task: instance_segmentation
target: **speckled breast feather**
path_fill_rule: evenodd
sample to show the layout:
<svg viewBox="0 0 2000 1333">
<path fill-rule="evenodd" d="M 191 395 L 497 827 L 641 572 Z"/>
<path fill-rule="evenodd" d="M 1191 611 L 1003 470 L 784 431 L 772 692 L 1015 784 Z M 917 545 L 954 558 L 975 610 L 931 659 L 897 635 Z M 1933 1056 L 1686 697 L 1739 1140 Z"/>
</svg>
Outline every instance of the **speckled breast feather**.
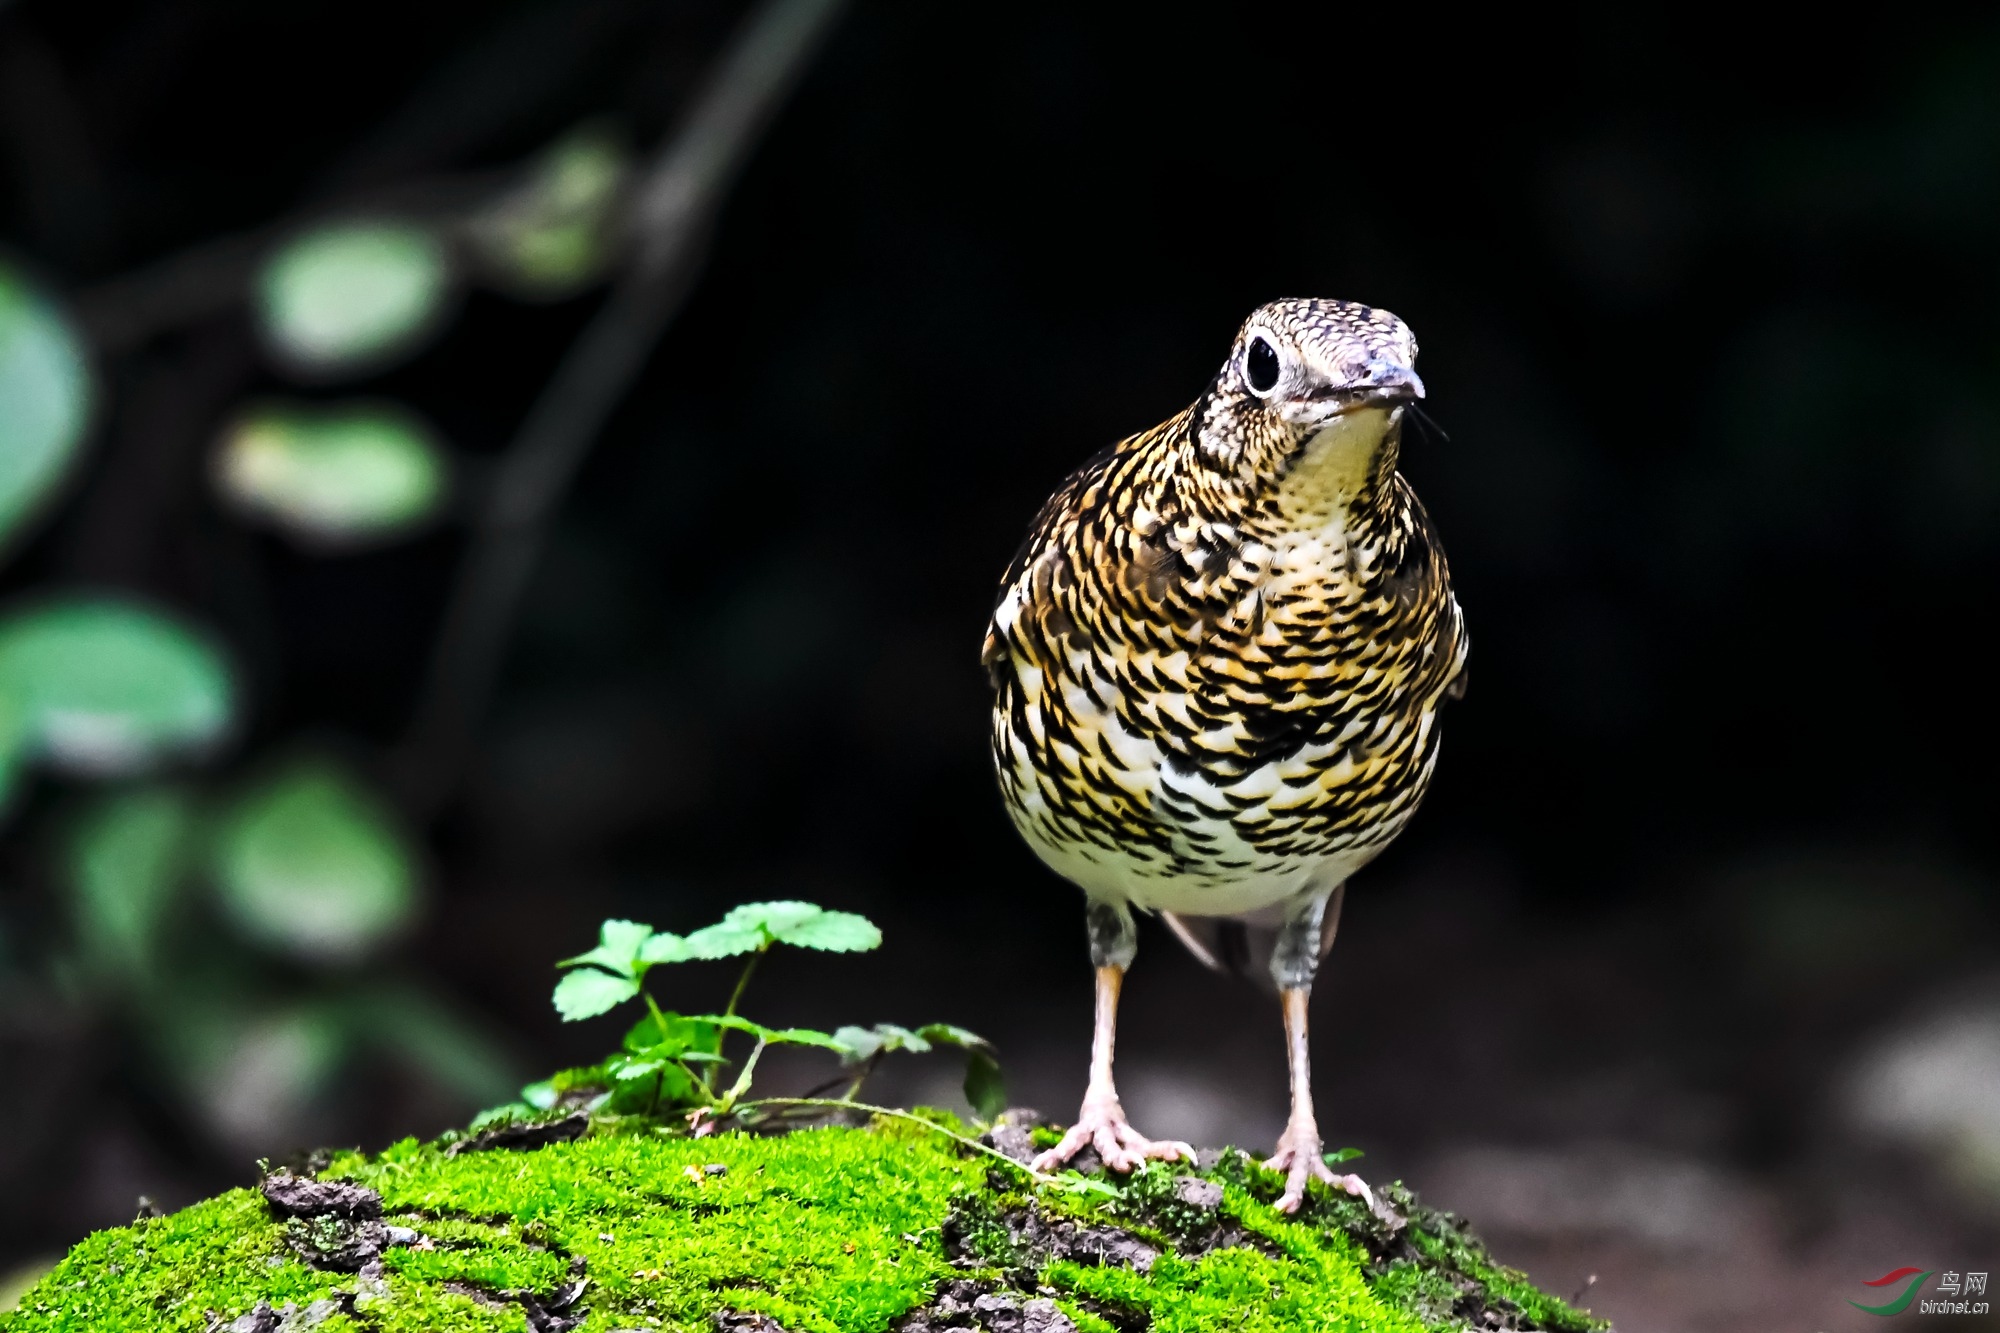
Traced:
<svg viewBox="0 0 2000 1333">
<path fill-rule="evenodd" d="M 1223 371 L 1199 404 L 1091 459 L 1049 499 L 1005 578 L 982 655 L 996 690 L 991 742 L 1001 788 L 1014 824 L 1047 863 L 1095 897 L 1194 915 L 1243 915 L 1342 879 L 1386 846 L 1417 808 L 1438 755 L 1437 709 L 1463 669 L 1467 643 L 1443 554 L 1421 505 L 1396 469 L 1403 409 L 1366 406 L 1295 439 Z M 1345 302 L 1287 302 L 1258 312 L 1267 325 L 1291 305 L 1307 320 L 1330 308 L 1348 319 L 1329 333 L 1370 351 L 1369 333 L 1409 338 L 1399 321 Z"/>
</svg>

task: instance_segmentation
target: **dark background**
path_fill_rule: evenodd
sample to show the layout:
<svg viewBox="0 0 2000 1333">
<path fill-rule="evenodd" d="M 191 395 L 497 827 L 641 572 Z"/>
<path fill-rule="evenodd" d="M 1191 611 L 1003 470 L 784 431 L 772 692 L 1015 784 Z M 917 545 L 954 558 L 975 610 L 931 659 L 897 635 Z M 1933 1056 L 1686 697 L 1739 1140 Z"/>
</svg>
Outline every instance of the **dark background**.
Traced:
<svg viewBox="0 0 2000 1333">
<path fill-rule="evenodd" d="M 2000 1268 L 2000 970 L 1990 622 L 2000 547 L 2000 27 L 1906 6 L 1869 24 L 1754 33 L 1748 18 L 1648 5 L 1551 11 L 881 5 L 847 12 L 733 192 L 702 280 L 558 513 L 464 777 L 422 839 L 432 899 L 423 929 L 383 965 L 452 997 L 527 1076 L 601 1053 L 616 1022 L 563 1028 L 546 1005 L 552 967 L 613 914 L 686 930 L 749 898 L 802 896 L 875 917 L 888 944 L 866 960 L 786 959 L 764 979 L 757 1012 L 783 1022 L 957 1021 L 997 1039 L 1020 1099 L 1067 1116 L 1081 1087 L 1089 1015 L 1079 899 L 1015 841 L 989 781 L 978 644 L 998 575 L 1043 496 L 1087 454 L 1191 401 L 1252 306 L 1280 295 L 1337 295 L 1391 308 L 1416 329 L 1440 438 L 1413 438 L 1403 465 L 1442 533 L 1473 640 L 1470 697 L 1449 711 L 1441 773 L 1420 819 L 1358 882 L 1314 1012 L 1327 1134 L 1482 1225 L 1542 1282 L 1589 1297 L 1625 1330 L 1838 1327 L 1861 1280 L 1897 1266 Z M 0 7 L 0 244 L 70 294 L 196 243 L 382 185 L 519 160 L 583 118 L 602 115 L 651 146 L 739 14 L 724 4 L 16 0 Z M 232 402 L 279 385 L 234 309 L 105 361 L 106 411 L 80 486 L 0 575 L 6 591 L 99 584 L 142 590 L 215 626 L 241 664 L 253 711 L 220 775 L 303 736 L 378 768 L 407 725 L 463 534 L 452 524 L 370 555 L 318 558 L 240 528 L 206 495 L 201 453 Z M 63 934 L 36 831 L 70 796 L 49 780 L 7 816 L 0 1089 L 0 1258 L 24 1263 L 127 1216 L 141 1191 L 173 1206 L 244 1178 L 258 1153 L 438 1131 L 473 1108 L 404 1071 L 368 1071 L 245 1136 L 168 1091 L 115 1013 L 40 983 Z M 1122 1046 L 1128 1105 L 1142 1129 L 1267 1148 L 1284 1112 L 1277 1014 L 1257 991 L 1205 976 L 1149 929 Z M 539 306 L 473 292 L 439 342 L 363 387 L 417 406 L 471 460 L 496 453 L 599 297 Z M 912 1064 L 879 1093 L 948 1100 L 951 1071 Z"/>
</svg>

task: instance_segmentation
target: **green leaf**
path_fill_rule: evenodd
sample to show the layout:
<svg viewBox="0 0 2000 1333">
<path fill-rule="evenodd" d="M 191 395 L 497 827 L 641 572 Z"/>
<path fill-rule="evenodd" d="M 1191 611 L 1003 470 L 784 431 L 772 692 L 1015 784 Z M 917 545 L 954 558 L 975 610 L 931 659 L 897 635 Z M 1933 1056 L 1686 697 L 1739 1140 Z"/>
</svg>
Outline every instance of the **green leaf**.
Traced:
<svg viewBox="0 0 2000 1333">
<path fill-rule="evenodd" d="M 614 1084 L 609 1109 L 618 1114 L 640 1114 L 659 1107 L 668 1109 L 700 1103 L 706 1099 L 695 1095 L 695 1083 L 685 1070 L 672 1063 L 613 1059 L 605 1066 Z"/>
<path fill-rule="evenodd" d="M 598 1016 L 639 994 L 639 984 L 630 978 L 617 976 L 591 968 L 580 968 L 563 976 L 556 986 L 552 997 L 554 1006 L 564 1021 L 578 1021 Z"/>
<path fill-rule="evenodd" d="M 430 428 L 399 406 L 363 403 L 324 407 L 267 404 L 240 417 L 224 432 L 216 454 L 214 474 L 222 494 L 244 515 L 271 524 L 310 551 L 350 550 L 395 539 L 415 531 L 443 503 L 449 480 L 445 456 Z"/>
<path fill-rule="evenodd" d="M 684 946 L 690 959 L 712 960 L 752 953 L 768 946 L 769 941 L 765 934 L 754 926 L 740 925 L 726 921 L 697 930 L 685 937 Z"/>
<path fill-rule="evenodd" d="M 75 823 L 67 844 L 67 879 L 79 936 L 86 957 L 100 974 L 121 974 L 140 981 L 152 970 L 165 920 L 190 867 L 196 825 L 194 801 L 184 792 L 166 787 L 122 791 L 99 798 Z"/>
<path fill-rule="evenodd" d="M 1112 1200 L 1119 1200 L 1123 1197 L 1118 1188 L 1104 1181 L 1085 1176 L 1073 1170 L 1067 1170 L 1062 1172 L 1054 1182 L 1055 1187 L 1074 1195 L 1091 1195 Z"/>
<path fill-rule="evenodd" d="M 622 1045 L 627 1052 L 666 1059 L 712 1060 L 720 1045 L 718 1028 L 712 1023 L 690 1018 L 668 1011 L 663 1014 L 667 1024 L 663 1028 L 650 1013 L 641 1018 L 625 1035 Z"/>
<path fill-rule="evenodd" d="M 525 1100 L 488 1107 L 474 1115 L 466 1127 L 468 1131 L 475 1134 L 487 1128 L 519 1122 L 532 1118 L 537 1109 Z"/>
<path fill-rule="evenodd" d="M 846 1046 L 835 1036 L 813 1029 L 795 1028 L 773 1029 L 738 1015 L 701 1015 L 688 1020 L 697 1023 L 712 1024 L 716 1027 L 745 1032 L 769 1044 L 802 1044 L 843 1052 Z"/>
<path fill-rule="evenodd" d="M 657 1059 L 643 1059 L 637 1058 L 625 1059 L 615 1058 L 607 1063 L 607 1068 L 614 1078 L 621 1082 L 647 1077 L 666 1067 L 665 1062 Z"/>
<path fill-rule="evenodd" d="M 1322 1154 L 1323 1160 L 1336 1164 L 1358 1159 L 1365 1156 L 1365 1151 L 1352 1147 L 1344 1147 L 1336 1151 Z"/>
<path fill-rule="evenodd" d="M 882 939 L 880 930 L 864 917 L 852 913 L 833 911 L 824 911 L 787 928 L 772 930 L 781 943 L 824 951 L 845 952 L 870 951 L 880 946 Z"/>
<path fill-rule="evenodd" d="M 693 957 L 708 959 L 734 956 L 766 948 L 773 942 L 828 951 L 857 951 L 873 949 L 881 943 L 880 931 L 864 918 L 851 913 L 828 911 L 810 903 L 793 900 L 743 904 L 731 910 L 720 923 L 694 932 L 685 941 Z"/>
<path fill-rule="evenodd" d="M 317 227 L 293 238 L 270 257 L 258 277 L 256 305 L 263 337 L 280 361 L 296 372 L 315 378 L 378 369 L 414 349 L 439 325 L 450 284 L 448 256 L 442 240 L 427 228 L 404 222 L 352 220 Z"/>
<path fill-rule="evenodd" d="M 522 1103 L 538 1111 L 545 1111 L 553 1108 L 558 1096 L 558 1092 L 554 1079 L 547 1079 L 523 1087 L 520 1094 Z"/>
<path fill-rule="evenodd" d="M 12 535 L 40 509 L 63 480 L 75 458 L 90 412 L 91 380 L 81 340 L 61 311 L 29 284 L 15 268 L 0 261 L 0 538 Z"/>
<path fill-rule="evenodd" d="M 980 1118 L 990 1121 L 998 1117 L 1007 1107 L 1007 1098 L 1002 1070 L 989 1051 L 982 1049 L 969 1049 L 963 1087 L 968 1102 Z"/>
<path fill-rule="evenodd" d="M 524 299 L 553 299 L 575 292 L 601 275 L 613 253 L 615 206 L 630 168 L 630 154 L 618 138 L 593 125 L 566 136 L 536 160 L 527 179 L 493 208 L 472 220 L 469 236 L 495 284 Z"/>
<path fill-rule="evenodd" d="M 417 873 L 402 837 L 384 807 L 346 773 L 324 760 L 308 759 L 291 764 L 246 791 L 225 816 L 216 841 L 214 868 L 223 907 L 232 921 L 254 940 L 323 963 L 353 963 L 411 924 L 419 907 Z"/>
<path fill-rule="evenodd" d="M 691 1021 L 713 1025 L 717 1028 L 739 1031 L 767 1040 L 773 1035 L 774 1030 L 739 1015 L 723 1015 L 695 1015 Z"/>
<path fill-rule="evenodd" d="M 806 1045 L 840 1052 L 846 1049 L 836 1037 L 821 1031 L 794 1027 L 770 1031 L 766 1035 L 767 1042 L 774 1044 L 780 1043 Z"/>
<path fill-rule="evenodd" d="M 67 596 L 16 609 L 0 619 L 0 715 L 12 715 L 18 755 L 37 757 L 61 771 L 90 778 L 140 773 L 174 756 L 212 748 L 226 732 L 234 706 L 234 685 L 221 655 L 205 637 L 164 614 L 127 601 L 99 596 Z"/>
<path fill-rule="evenodd" d="M 620 975 L 636 979 L 641 972 L 636 965 L 643 946 L 653 932 L 649 925 L 618 919 L 610 919 L 601 923 L 599 944 L 584 954 L 558 962 L 557 967 L 593 965 Z"/>
<path fill-rule="evenodd" d="M 862 1063 L 883 1049 L 885 1040 L 880 1033 L 872 1029 L 850 1025 L 837 1028 L 832 1037 L 842 1050 L 842 1063 L 850 1066 Z"/>
<path fill-rule="evenodd" d="M 991 1052 L 993 1048 L 989 1041 L 975 1033 L 952 1024 L 934 1023 L 918 1028 L 916 1034 L 936 1044 L 951 1046 L 969 1050 L 981 1050 Z"/>
<path fill-rule="evenodd" d="M 687 961 L 695 957 L 684 937 L 665 932 L 652 934 L 639 949 L 638 960 L 649 966 Z"/>
</svg>

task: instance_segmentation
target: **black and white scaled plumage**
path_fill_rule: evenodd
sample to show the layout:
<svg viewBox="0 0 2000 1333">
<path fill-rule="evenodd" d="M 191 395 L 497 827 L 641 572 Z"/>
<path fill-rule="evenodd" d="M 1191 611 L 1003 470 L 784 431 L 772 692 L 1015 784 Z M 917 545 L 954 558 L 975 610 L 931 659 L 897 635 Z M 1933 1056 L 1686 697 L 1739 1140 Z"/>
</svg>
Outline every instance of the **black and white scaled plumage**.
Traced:
<svg viewBox="0 0 2000 1333">
<path fill-rule="evenodd" d="M 1282 995 L 1293 1085 L 1292 1117 L 1270 1164 L 1288 1175 L 1280 1206 L 1294 1211 L 1312 1178 L 1366 1194 L 1366 1185 L 1325 1165 L 1310 1095 L 1305 1000 L 1336 923 L 1346 879 L 1384 849 L 1414 814 L 1438 759 L 1438 708 L 1461 689 L 1467 642 L 1441 548 L 1419 501 L 1396 469 L 1405 411 L 1423 395 L 1412 332 L 1393 314 L 1349 302 L 1286 299 L 1254 311 L 1207 390 L 1190 408 L 1092 458 L 1049 499 L 1004 579 L 982 654 L 995 690 L 991 751 L 1012 821 L 1045 863 L 1083 889 L 1099 998 L 1091 1082 L 1075 1127 L 1039 1163 L 1046 1170 L 1091 1145 L 1113 1169 L 1188 1153 L 1187 1145 L 1148 1141 L 1127 1124 L 1112 1081 L 1112 1043 L 1118 990 L 1136 949 L 1132 910 L 1159 911 L 1205 962 L 1223 962 L 1221 921 L 1270 932 L 1270 972 Z"/>
</svg>

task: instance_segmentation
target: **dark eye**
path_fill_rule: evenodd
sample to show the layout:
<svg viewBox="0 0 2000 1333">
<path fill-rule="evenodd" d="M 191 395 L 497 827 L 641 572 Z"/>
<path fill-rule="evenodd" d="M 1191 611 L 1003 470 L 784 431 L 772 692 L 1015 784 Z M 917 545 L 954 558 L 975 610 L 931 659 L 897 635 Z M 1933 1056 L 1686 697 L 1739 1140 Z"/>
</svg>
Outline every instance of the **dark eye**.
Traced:
<svg viewBox="0 0 2000 1333">
<path fill-rule="evenodd" d="M 1280 372 L 1280 361 L 1275 349 L 1264 337 L 1258 336 L 1251 340 L 1245 356 L 1245 367 L 1248 384 L 1253 391 L 1260 394 L 1267 393 L 1277 385 Z"/>
</svg>

